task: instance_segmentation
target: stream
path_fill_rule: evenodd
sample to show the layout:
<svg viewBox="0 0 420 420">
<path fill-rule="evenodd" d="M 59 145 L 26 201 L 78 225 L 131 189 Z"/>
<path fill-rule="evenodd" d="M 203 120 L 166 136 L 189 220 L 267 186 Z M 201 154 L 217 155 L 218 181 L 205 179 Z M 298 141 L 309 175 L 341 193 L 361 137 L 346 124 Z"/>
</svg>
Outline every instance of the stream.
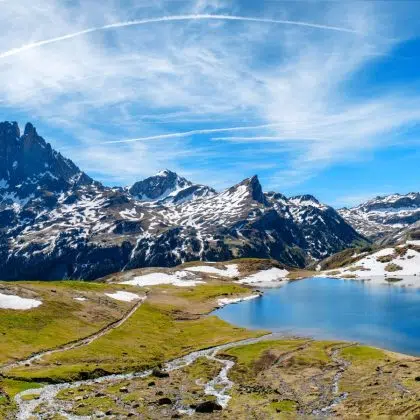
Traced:
<svg viewBox="0 0 420 420">
<path fill-rule="evenodd" d="M 114 382 L 139 378 L 144 378 L 152 375 L 152 369 L 140 372 L 109 375 L 99 378 L 59 384 L 47 385 L 39 389 L 30 389 L 15 395 L 15 401 L 18 407 L 17 420 L 26 420 L 31 417 L 42 418 L 35 413 L 38 406 L 45 404 L 53 413 L 58 414 L 68 419 L 75 420 L 88 419 L 92 417 L 82 417 L 69 414 L 66 410 L 66 402 L 55 399 L 57 394 L 63 390 L 107 382 Z M 204 385 L 204 390 L 207 395 L 215 396 L 218 404 L 224 408 L 226 408 L 231 398 L 228 393 L 234 384 L 228 377 L 228 373 L 235 363 L 230 360 L 217 358 L 218 352 L 239 346 L 252 344 L 267 340 L 284 338 L 284 335 L 275 333 L 256 338 L 237 341 L 193 352 L 181 357 L 165 363 L 163 369 L 168 373 L 185 367 L 191 364 L 201 357 L 216 361 L 224 365 L 217 376 Z M 331 408 L 346 398 L 346 394 L 338 395 L 338 383 L 349 363 L 338 358 L 339 348 L 332 353 L 331 357 L 339 365 L 339 371 L 335 374 L 332 386 L 332 392 L 335 398 L 326 406 L 313 414 L 328 414 Z M 179 411 L 188 414 L 192 414 L 193 410 L 179 406 Z M 26 395 L 36 395 L 38 399 L 24 400 Z"/>
</svg>

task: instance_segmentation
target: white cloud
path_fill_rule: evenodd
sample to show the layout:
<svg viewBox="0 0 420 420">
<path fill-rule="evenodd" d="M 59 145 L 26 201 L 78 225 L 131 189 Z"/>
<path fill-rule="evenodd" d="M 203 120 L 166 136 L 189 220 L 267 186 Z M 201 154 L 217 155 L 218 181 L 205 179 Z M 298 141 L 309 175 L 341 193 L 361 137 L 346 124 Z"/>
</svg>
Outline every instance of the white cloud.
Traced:
<svg viewBox="0 0 420 420">
<path fill-rule="evenodd" d="M 420 97 L 415 90 L 398 86 L 379 86 L 366 92 L 358 84 L 358 77 L 364 71 L 392 53 L 400 41 L 393 24 L 394 16 L 384 16 L 375 3 L 274 3 L 258 13 L 237 1 L 234 6 L 225 0 L 163 1 L 132 1 L 122 2 L 109 0 L 68 3 L 57 0 L 22 0 L 1 3 L 0 66 L 0 97 L 3 114 L 17 111 L 50 126 L 52 134 L 54 126 L 72 134 L 73 140 L 55 142 L 84 169 L 98 174 L 104 179 L 117 179 L 128 182 L 164 167 L 179 169 L 219 186 L 231 180 L 237 170 L 252 174 L 256 168 L 271 168 L 271 186 L 299 183 L 332 164 L 360 156 L 367 149 L 377 149 L 393 143 L 399 130 L 420 121 Z M 288 151 L 290 163 L 279 165 L 278 154 L 270 152 L 274 147 Z M 184 164 L 190 158 L 203 163 L 203 173 Z M 234 149 L 236 162 L 226 165 L 226 150 Z M 252 156 L 244 149 L 253 146 L 259 151 Z"/>
</svg>

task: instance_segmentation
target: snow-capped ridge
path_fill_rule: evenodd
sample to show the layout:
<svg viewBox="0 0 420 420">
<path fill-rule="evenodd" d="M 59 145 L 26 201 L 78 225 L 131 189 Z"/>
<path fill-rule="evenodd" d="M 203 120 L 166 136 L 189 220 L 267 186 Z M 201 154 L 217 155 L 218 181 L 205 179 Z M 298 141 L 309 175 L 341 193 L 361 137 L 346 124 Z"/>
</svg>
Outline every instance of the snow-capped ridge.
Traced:
<svg viewBox="0 0 420 420">
<path fill-rule="evenodd" d="M 295 196 L 289 198 L 289 201 L 294 204 L 300 206 L 311 206 L 319 208 L 326 208 L 327 206 L 323 204 L 320 203 L 318 199 L 316 199 L 313 195 L 307 194 L 303 195 L 299 195 Z"/>
<path fill-rule="evenodd" d="M 165 170 L 162 170 L 156 173 L 155 176 L 165 177 L 171 175 L 177 175 L 176 173 L 171 171 L 167 169 L 163 169 Z"/>
<path fill-rule="evenodd" d="M 407 194 L 394 194 L 383 196 L 378 196 L 359 205 L 351 208 L 343 208 L 338 211 L 354 228 L 364 235 L 373 239 L 382 241 L 389 236 L 393 236 L 398 237 L 398 234 L 420 220 L 420 193 L 416 192 L 412 192 Z"/>
<path fill-rule="evenodd" d="M 331 207 L 321 205 L 315 198 L 289 200 L 280 193 L 265 194 L 257 176 L 252 176 L 221 192 L 217 192 L 208 186 L 196 184 L 170 170 L 166 169 L 127 188 L 107 187 L 92 180 L 71 161 L 56 151 L 39 135 L 32 124 L 28 124 L 21 136 L 17 124 L 0 123 L 0 268 L 3 279 L 36 278 L 43 279 L 82 278 L 88 281 L 117 271 L 156 266 L 169 267 L 193 260 L 210 261 L 224 261 L 245 257 L 272 258 L 290 266 L 303 267 L 310 261 L 326 257 L 362 239 Z"/>
<path fill-rule="evenodd" d="M 185 178 L 180 176 L 176 173 L 166 169 L 158 172 L 155 176 L 149 177 L 132 185 L 128 190 L 133 197 L 138 200 L 149 203 L 157 203 L 169 205 L 175 204 L 205 196 L 211 195 L 216 192 L 209 187 L 203 185 L 195 184 Z"/>
<path fill-rule="evenodd" d="M 225 193 L 233 195 L 248 195 L 250 199 L 262 203 L 266 203 L 265 195 L 264 194 L 260 183 L 257 175 L 253 176 L 245 179 L 239 183 L 227 189 Z"/>
</svg>

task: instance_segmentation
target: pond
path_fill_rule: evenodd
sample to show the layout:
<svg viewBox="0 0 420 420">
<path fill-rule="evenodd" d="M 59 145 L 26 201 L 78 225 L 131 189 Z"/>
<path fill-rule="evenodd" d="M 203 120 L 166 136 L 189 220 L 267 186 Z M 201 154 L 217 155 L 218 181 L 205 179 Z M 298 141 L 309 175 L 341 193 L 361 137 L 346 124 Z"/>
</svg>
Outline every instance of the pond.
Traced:
<svg viewBox="0 0 420 420">
<path fill-rule="evenodd" d="M 306 336 L 318 339 L 326 339 L 354 341 L 402 353 L 420 356 L 420 290 L 389 285 L 373 285 L 367 281 L 353 280 L 342 280 L 323 278 L 313 278 L 287 283 L 279 288 L 263 289 L 264 295 L 260 298 L 226 306 L 213 313 L 226 321 L 239 326 L 254 329 L 264 329 L 289 335 Z"/>
</svg>

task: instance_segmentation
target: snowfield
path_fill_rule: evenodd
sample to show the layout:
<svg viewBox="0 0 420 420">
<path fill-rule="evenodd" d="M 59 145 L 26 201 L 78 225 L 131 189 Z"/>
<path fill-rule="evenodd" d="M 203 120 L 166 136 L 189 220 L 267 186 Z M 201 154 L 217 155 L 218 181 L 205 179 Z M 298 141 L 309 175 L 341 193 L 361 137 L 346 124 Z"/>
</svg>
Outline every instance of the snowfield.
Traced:
<svg viewBox="0 0 420 420">
<path fill-rule="evenodd" d="M 18 296 L 14 295 L 7 295 L 0 292 L 0 309 L 26 310 L 28 310 L 39 306 L 43 303 L 41 301 L 34 299 L 22 298 Z"/>
<path fill-rule="evenodd" d="M 383 284 L 391 284 L 399 286 L 416 287 L 420 287 L 420 252 L 414 249 L 408 249 L 403 255 L 396 253 L 396 248 L 385 248 L 372 254 L 366 256 L 344 268 L 330 270 L 323 272 L 322 276 L 326 276 L 338 278 L 352 278 L 372 281 L 372 283 Z M 407 243 L 412 244 L 413 240 Z M 402 246 L 396 247 L 401 248 Z"/>
<path fill-rule="evenodd" d="M 250 296 L 239 298 L 224 298 L 218 299 L 218 303 L 219 307 L 222 307 L 231 304 L 233 304 L 258 298 L 262 295 L 259 294 L 255 294 Z"/>
<path fill-rule="evenodd" d="M 196 280 L 196 277 L 191 273 L 184 271 L 179 271 L 172 274 L 162 273 L 151 273 L 140 276 L 135 276 L 132 280 L 121 282 L 120 284 L 139 286 L 151 286 L 156 285 L 169 284 L 180 287 L 186 287 L 195 286 L 198 284 L 206 283 L 200 280 Z"/>
<path fill-rule="evenodd" d="M 226 268 L 225 270 L 210 266 L 201 266 L 186 268 L 187 271 L 197 272 L 201 272 L 211 274 L 215 274 L 220 276 L 232 278 L 240 275 L 237 264 L 231 264 L 225 266 Z"/>
<path fill-rule="evenodd" d="M 122 291 L 118 291 L 114 293 L 106 293 L 105 295 L 115 300 L 123 301 L 126 302 L 130 302 L 138 300 L 143 299 L 143 298 L 133 293 Z"/>
<path fill-rule="evenodd" d="M 282 280 L 286 278 L 290 271 L 283 269 L 278 268 L 274 267 L 273 268 L 266 270 L 261 271 L 246 277 L 236 282 L 242 284 L 257 284 L 261 286 L 268 286 L 279 285 L 275 283 L 277 283 Z"/>
</svg>

